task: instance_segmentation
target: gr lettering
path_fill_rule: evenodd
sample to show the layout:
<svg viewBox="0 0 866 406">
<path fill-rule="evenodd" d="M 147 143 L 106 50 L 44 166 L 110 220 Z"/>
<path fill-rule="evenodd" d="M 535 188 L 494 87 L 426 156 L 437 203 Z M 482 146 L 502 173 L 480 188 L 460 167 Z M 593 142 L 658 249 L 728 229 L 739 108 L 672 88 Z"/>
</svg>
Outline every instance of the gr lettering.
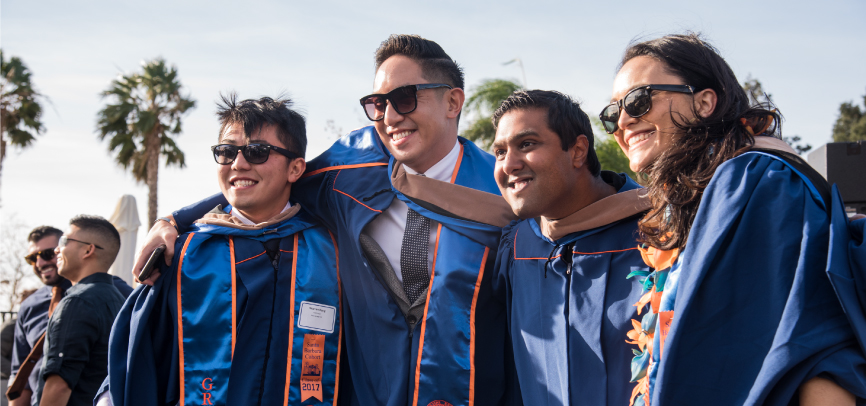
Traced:
<svg viewBox="0 0 866 406">
<path fill-rule="evenodd" d="M 213 405 L 212 400 L 212 393 L 208 392 L 202 392 L 203 399 L 201 405 Z M 208 391 L 212 390 L 213 386 L 213 382 L 211 378 L 205 378 L 201 384 L 203 390 Z"/>
</svg>

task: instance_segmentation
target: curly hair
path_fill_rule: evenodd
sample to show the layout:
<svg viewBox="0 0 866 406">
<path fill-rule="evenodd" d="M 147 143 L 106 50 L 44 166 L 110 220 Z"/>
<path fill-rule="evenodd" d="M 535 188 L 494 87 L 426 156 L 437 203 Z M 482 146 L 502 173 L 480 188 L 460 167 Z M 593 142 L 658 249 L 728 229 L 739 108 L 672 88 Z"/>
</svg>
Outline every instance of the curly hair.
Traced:
<svg viewBox="0 0 866 406">
<path fill-rule="evenodd" d="M 663 250 L 684 248 L 704 192 L 719 165 L 749 150 L 754 143 L 754 136 L 743 122 L 769 124 L 765 120 L 773 119 L 773 126 L 761 134 L 780 132 L 780 115 L 768 105 L 750 105 L 749 99 L 732 70 L 715 48 L 694 32 L 678 35 L 669 35 L 653 40 L 631 44 L 627 49 L 620 64 L 620 68 L 633 58 L 646 56 L 662 62 L 668 72 L 679 77 L 698 91 L 711 88 L 717 95 L 716 109 L 708 116 L 703 117 L 693 110 L 694 119 L 686 121 L 682 114 L 671 112 L 671 119 L 679 131 L 671 147 L 664 151 L 644 170 L 650 177 L 647 189 L 653 207 L 639 222 L 641 242 Z"/>
</svg>

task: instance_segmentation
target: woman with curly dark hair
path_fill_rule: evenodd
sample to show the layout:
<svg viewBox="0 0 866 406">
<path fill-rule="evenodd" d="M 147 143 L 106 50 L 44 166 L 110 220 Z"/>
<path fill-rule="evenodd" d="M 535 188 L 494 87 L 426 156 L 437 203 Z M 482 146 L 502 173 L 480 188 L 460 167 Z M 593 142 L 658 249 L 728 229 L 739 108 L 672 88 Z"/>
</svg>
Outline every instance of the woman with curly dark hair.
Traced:
<svg viewBox="0 0 866 406">
<path fill-rule="evenodd" d="M 648 174 L 647 194 L 653 206 L 640 222 L 643 257 L 656 271 L 644 276 L 648 292 L 637 305 L 648 310 L 628 336 L 637 346 L 633 363 L 634 403 L 660 405 L 855 404 L 855 398 L 866 399 L 866 358 L 825 272 L 829 234 L 828 203 L 793 150 L 780 138 L 780 115 L 768 106 L 752 105 L 729 66 L 713 47 L 696 34 L 672 35 L 631 45 L 626 51 L 614 83 L 612 102 L 599 115 L 608 132 L 612 133 L 629 159 L 631 169 Z"/>
</svg>

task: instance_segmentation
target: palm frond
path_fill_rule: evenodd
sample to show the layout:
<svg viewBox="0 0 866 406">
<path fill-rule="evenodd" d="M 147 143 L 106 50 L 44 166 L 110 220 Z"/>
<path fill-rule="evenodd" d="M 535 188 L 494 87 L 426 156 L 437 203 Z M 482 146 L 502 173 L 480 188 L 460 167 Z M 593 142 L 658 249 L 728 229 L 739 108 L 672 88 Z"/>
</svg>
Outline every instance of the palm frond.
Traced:
<svg viewBox="0 0 866 406">
<path fill-rule="evenodd" d="M 3 130 L 8 136 L 8 142 L 12 145 L 19 147 L 29 147 L 35 140 L 35 136 L 46 131 L 41 121 L 43 109 L 39 101 L 45 97 L 34 89 L 31 80 L 32 75 L 30 71 L 21 59 L 17 57 L 12 57 L 7 61 L 4 53 L 0 49 L 0 120 Z"/>
<path fill-rule="evenodd" d="M 465 110 L 475 113 L 476 119 L 463 131 L 462 136 L 474 142 L 482 148 L 487 149 L 491 146 L 495 136 L 495 130 L 492 123 L 492 115 L 502 102 L 514 92 L 522 88 L 514 80 L 498 79 L 485 79 L 477 86 L 473 88 L 470 95 L 465 104 Z"/>
<path fill-rule="evenodd" d="M 467 109 L 475 112 L 482 116 L 490 116 L 497 109 L 500 104 L 514 92 L 522 88 L 515 81 L 503 79 L 486 79 L 479 85 L 472 89 L 472 94 L 467 100 L 465 104 Z"/>
<path fill-rule="evenodd" d="M 176 67 L 167 65 L 164 59 L 158 58 L 142 62 L 141 70 L 135 73 L 122 75 L 114 79 L 101 95 L 109 101 L 97 114 L 96 134 L 101 139 L 109 138 L 108 149 L 114 153 L 116 161 L 123 167 L 131 170 L 138 181 L 146 180 L 147 161 L 147 146 L 144 140 L 148 134 L 156 133 L 160 140 L 160 154 L 165 158 L 168 165 L 185 166 L 184 155 L 171 137 L 181 134 L 181 117 L 195 106 L 195 99 L 181 96 L 182 85 L 179 80 Z"/>
</svg>

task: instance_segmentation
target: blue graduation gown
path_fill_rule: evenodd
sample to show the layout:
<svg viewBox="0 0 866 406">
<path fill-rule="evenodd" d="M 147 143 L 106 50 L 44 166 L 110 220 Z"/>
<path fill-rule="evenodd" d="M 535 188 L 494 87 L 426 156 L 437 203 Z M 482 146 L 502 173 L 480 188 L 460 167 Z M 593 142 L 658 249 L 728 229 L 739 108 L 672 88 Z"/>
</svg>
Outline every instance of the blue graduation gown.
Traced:
<svg viewBox="0 0 866 406">
<path fill-rule="evenodd" d="M 625 279 L 631 272 L 649 270 L 642 259 L 636 244 L 637 221 L 645 207 L 623 212 L 606 224 L 569 233 L 553 241 L 543 233 L 535 218 L 514 223 L 503 231 L 493 284 L 506 298 L 509 330 L 512 338 L 517 373 L 523 402 L 527 405 L 627 405 L 634 385 L 630 383 L 631 345 L 627 344 L 625 338 L 636 312 L 635 303 L 641 298 L 643 287 L 636 279 Z M 596 203 L 607 210 L 616 210 L 610 200 L 625 196 L 624 192 L 640 187 L 625 175 L 608 174 L 626 179 L 617 194 Z M 594 208 L 589 207 L 574 214 L 578 217 L 589 217 L 581 214 L 591 212 Z M 631 206 L 639 206 L 637 195 L 627 200 Z"/>
<path fill-rule="evenodd" d="M 827 267 L 827 273 L 846 314 L 853 327 L 861 347 L 866 352 L 866 237 L 866 218 L 853 221 L 849 221 L 842 198 L 837 187 L 833 184 L 832 189 L 830 244 Z"/>
<path fill-rule="evenodd" d="M 660 311 L 673 311 L 673 317 L 661 356 L 654 350 L 655 365 L 650 368 L 651 404 L 756 405 L 797 405 L 798 387 L 815 376 L 829 378 L 861 399 L 866 398 L 866 360 L 853 330 L 824 270 L 827 264 L 830 224 L 825 204 L 810 182 L 781 160 L 768 154 L 749 152 L 720 165 L 705 191 L 685 248 L 670 271 L 664 286 Z M 659 349 L 660 334 L 656 331 L 654 348 Z"/>
<path fill-rule="evenodd" d="M 152 286 L 140 285 L 125 303 L 114 324 L 110 340 L 109 375 L 100 393 L 108 387 L 114 406 L 195 404 L 232 405 L 334 404 L 340 353 L 340 297 L 335 244 L 329 232 L 302 211 L 293 217 L 258 229 L 241 229 L 211 224 L 196 224 L 190 232 L 178 238 L 172 266 L 161 269 L 162 277 Z M 305 342 L 310 335 L 325 335 L 323 361 L 314 372 L 321 376 L 323 403 L 314 398 L 301 401 L 302 358 L 308 354 Z M 334 323 L 323 330 L 310 329 L 301 314 L 311 303 L 333 309 Z M 276 240 L 279 254 L 271 258 L 263 243 Z M 182 319 L 178 313 L 178 302 L 183 299 Z M 183 266 L 183 278 L 178 277 L 179 263 Z M 183 348 L 178 340 L 182 331 Z"/>
<path fill-rule="evenodd" d="M 293 186 L 292 199 L 311 212 L 336 234 L 340 248 L 344 307 L 344 331 L 347 362 L 341 371 L 341 404 L 362 405 L 437 405 L 494 405 L 505 404 L 510 387 L 506 383 L 513 370 L 507 338 L 504 304 L 493 296 L 490 280 L 501 230 L 514 217 L 492 178 L 494 158 L 460 137 L 461 151 L 458 170 L 452 184 L 405 174 L 381 142 L 373 127 L 364 127 L 343 137 L 319 157 L 308 162 L 306 175 Z M 413 210 L 442 224 L 424 320 L 409 329 L 401 311 L 377 273 L 368 263 L 360 246 L 359 237 L 365 226 L 390 206 L 394 198 L 402 199 Z M 180 227 L 201 216 L 201 208 L 220 202 L 224 197 L 216 196 L 174 213 Z"/>
</svg>

